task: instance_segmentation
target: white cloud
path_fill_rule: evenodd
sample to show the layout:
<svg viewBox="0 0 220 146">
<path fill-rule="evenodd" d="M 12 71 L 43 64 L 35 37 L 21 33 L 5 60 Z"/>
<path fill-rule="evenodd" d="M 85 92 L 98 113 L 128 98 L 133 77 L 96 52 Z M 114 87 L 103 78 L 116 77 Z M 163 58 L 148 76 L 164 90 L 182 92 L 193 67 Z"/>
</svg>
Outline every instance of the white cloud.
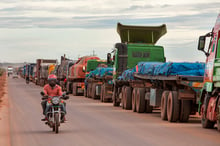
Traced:
<svg viewBox="0 0 220 146">
<path fill-rule="evenodd" d="M 116 32 L 116 23 L 121 22 L 124 24 L 147 25 L 159 25 L 163 23 L 167 24 L 168 32 L 157 44 L 164 46 L 167 59 L 177 61 L 183 60 L 188 61 L 204 60 L 203 53 L 196 51 L 198 36 L 210 31 L 215 22 L 216 16 L 219 11 L 220 4 L 219 0 L 186 0 L 182 1 L 170 0 L 121 0 L 96 0 L 95 2 L 90 0 L 21 0 L 1 0 L 0 5 L 0 51 L 4 51 L 4 55 L 0 54 L 1 60 L 21 62 L 24 61 L 30 61 L 34 62 L 36 58 L 43 57 L 58 58 L 65 53 L 71 57 L 76 58 L 80 55 L 87 55 L 95 50 L 100 57 L 105 58 L 107 52 L 111 51 L 113 44 L 120 41 L 119 37 Z"/>
</svg>

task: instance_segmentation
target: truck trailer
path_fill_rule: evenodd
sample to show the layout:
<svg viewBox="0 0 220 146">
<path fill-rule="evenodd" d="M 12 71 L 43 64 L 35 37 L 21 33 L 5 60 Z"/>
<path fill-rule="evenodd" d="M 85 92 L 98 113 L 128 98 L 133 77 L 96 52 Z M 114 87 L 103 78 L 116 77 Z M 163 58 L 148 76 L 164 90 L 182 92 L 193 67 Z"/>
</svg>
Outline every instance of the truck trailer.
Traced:
<svg viewBox="0 0 220 146">
<path fill-rule="evenodd" d="M 47 83 L 48 75 L 52 74 L 53 73 L 54 73 L 56 65 L 58 64 L 58 61 L 54 59 L 37 59 L 36 62 L 36 67 L 35 80 L 35 84 L 38 85 L 43 86 Z"/>
<path fill-rule="evenodd" d="M 69 72 L 69 68 L 77 61 L 74 61 L 70 59 L 66 58 L 65 54 L 64 56 L 61 56 L 61 61 L 59 66 L 58 64 L 56 71 L 57 79 L 59 84 L 62 88 L 63 91 L 66 91 L 67 89 L 67 80 Z"/>
</svg>

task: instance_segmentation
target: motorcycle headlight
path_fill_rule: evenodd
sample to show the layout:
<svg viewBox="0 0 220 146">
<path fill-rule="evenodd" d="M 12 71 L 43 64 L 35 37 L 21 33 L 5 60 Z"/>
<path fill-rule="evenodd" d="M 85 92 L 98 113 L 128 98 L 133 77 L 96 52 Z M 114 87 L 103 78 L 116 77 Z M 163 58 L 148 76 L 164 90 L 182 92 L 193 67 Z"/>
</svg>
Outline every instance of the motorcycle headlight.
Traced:
<svg viewBox="0 0 220 146">
<path fill-rule="evenodd" d="M 52 99 L 52 103 L 55 104 L 55 105 L 60 103 L 60 101 L 59 97 L 53 97 Z"/>
</svg>

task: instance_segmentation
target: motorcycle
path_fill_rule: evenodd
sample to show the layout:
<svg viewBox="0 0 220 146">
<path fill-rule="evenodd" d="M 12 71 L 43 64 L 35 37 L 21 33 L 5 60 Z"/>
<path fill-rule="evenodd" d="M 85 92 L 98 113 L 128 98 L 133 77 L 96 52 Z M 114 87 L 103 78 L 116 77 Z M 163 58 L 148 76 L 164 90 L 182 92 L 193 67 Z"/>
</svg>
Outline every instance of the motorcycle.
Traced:
<svg viewBox="0 0 220 146">
<path fill-rule="evenodd" d="M 26 76 L 26 84 L 29 84 L 29 80 L 30 81 L 28 76 L 27 78 Z"/>
<path fill-rule="evenodd" d="M 45 125 L 46 124 L 56 132 L 54 133 L 58 133 L 59 131 L 59 127 L 62 119 L 63 120 L 65 120 L 60 118 L 64 118 L 62 116 L 62 114 L 64 115 L 66 114 L 62 111 L 61 110 L 62 106 L 61 108 L 62 99 L 66 100 L 69 99 L 68 92 L 63 94 L 62 96 L 55 96 L 53 97 L 49 96 L 45 96 L 44 92 L 41 92 L 42 98 L 42 100 L 47 100 L 47 104 L 50 104 L 50 107 L 47 113 L 46 114 L 46 121 Z"/>
</svg>

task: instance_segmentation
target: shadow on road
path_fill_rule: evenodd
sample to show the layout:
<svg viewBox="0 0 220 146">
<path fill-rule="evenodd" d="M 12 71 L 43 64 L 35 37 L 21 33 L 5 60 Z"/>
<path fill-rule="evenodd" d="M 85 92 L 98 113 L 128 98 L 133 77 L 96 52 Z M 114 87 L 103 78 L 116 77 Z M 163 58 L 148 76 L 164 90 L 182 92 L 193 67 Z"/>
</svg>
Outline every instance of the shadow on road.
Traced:
<svg viewBox="0 0 220 146">
<path fill-rule="evenodd" d="M 44 134 L 42 135 L 46 134 L 44 135 L 52 134 L 56 133 L 51 130 L 53 129 L 47 129 L 49 130 L 39 131 L 40 130 L 36 131 L 26 131 L 20 132 L 25 135 L 27 134 L 28 136 L 29 134 L 32 135 L 37 135 L 40 134 L 40 135 Z M 74 130 L 60 130 L 58 134 L 68 134 L 73 133 L 71 134 L 78 132 Z"/>
</svg>

